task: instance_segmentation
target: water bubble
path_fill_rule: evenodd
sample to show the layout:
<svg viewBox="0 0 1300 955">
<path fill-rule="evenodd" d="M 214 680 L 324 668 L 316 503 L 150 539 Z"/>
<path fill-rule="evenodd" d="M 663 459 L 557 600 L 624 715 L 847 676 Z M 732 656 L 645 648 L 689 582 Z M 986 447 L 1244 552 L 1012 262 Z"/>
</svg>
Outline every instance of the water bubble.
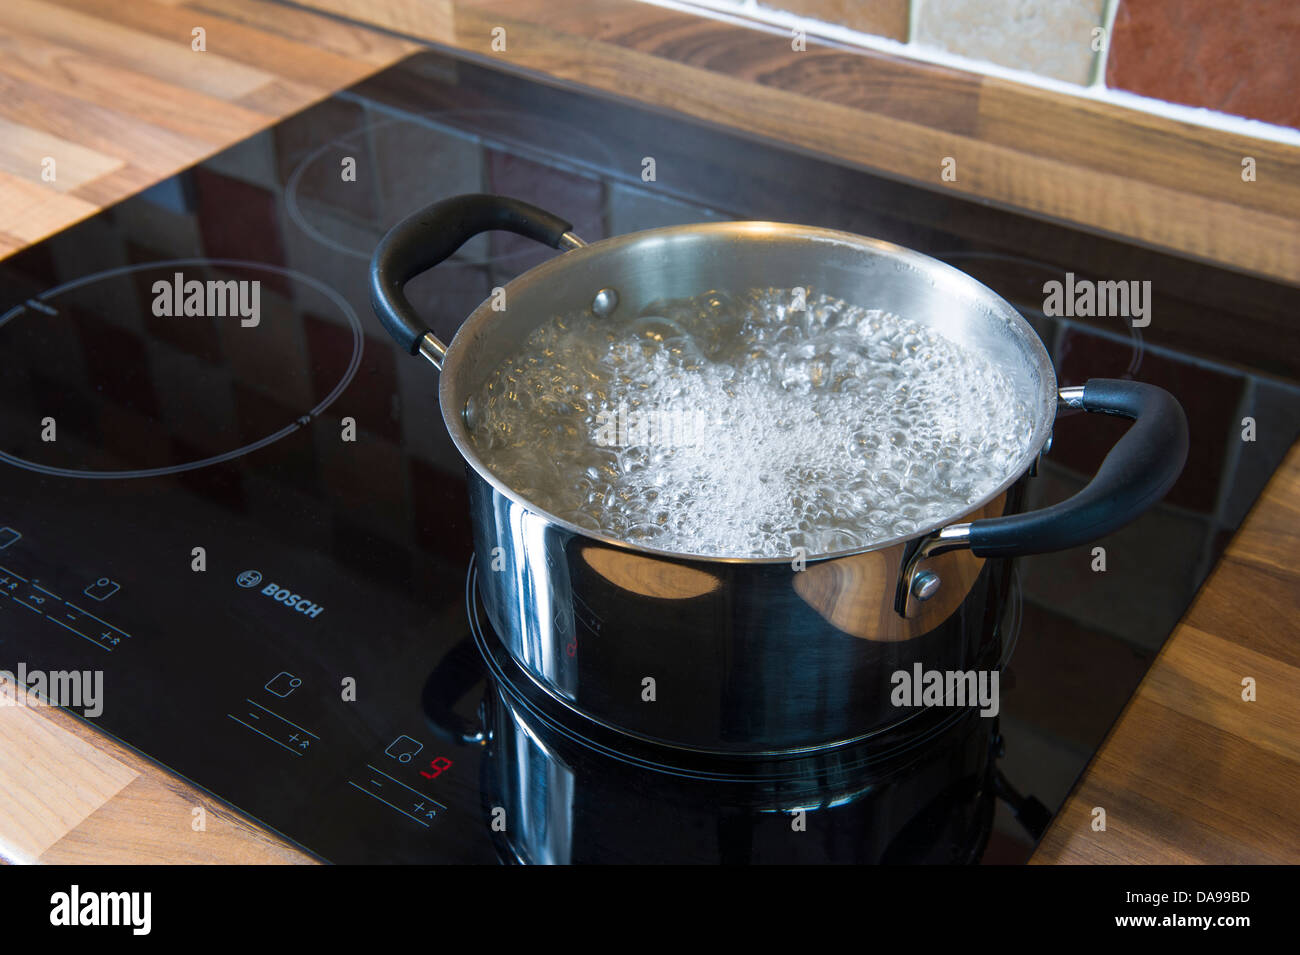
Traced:
<svg viewBox="0 0 1300 955">
<path fill-rule="evenodd" d="M 590 529 L 667 550 L 719 556 L 786 556 L 798 545 L 812 555 L 871 545 L 968 512 L 969 505 L 1002 483 L 1027 445 L 1032 422 L 1009 381 L 982 356 L 884 310 L 810 294 L 800 310 L 788 289 L 757 289 L 742 293 L 712 291 L 694 299 L 649 303 L 638 317 L 558 316 L 535 329 L 465 405 L 466 424 L 488 467 L 540 507 Z M 617 411 L 619 447 L 601 445 L 595 433 Z"/>
</svg>

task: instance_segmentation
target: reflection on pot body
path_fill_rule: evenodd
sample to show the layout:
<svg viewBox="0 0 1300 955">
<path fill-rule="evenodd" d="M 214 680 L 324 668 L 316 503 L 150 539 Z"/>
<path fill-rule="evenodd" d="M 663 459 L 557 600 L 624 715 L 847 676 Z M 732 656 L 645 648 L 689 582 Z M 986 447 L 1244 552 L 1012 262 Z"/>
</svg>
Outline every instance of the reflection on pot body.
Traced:
<svg viewBox="0 0 1300 955">
<path fill-rule="evenodd" d="M 964 551 L 945 553 L 930 562 L 946 583 L 916 618 L 908 619 L 894 611 L 894 589 L 905 555 L 904 545 L 809 563 L 802 571 L 783 563 L 699 561 L 618 549 L 560 527 L 502 494 L 470 469 L 468 473 L 480 592 L 489 621 L 504 646 L 539 686 L 580 714 L 623 733 L 666 745 L 723 753 L 783 752 L 846 742 L 880 731 L 913 715 L 892 705 L 890 674 L 921 662 L 927 669 L 972 670 L 996 665 L 995 620 L 1008 583 L 1007 561 L 984 561 Z M 1020 496 L 1020 483 L 970 518 L 996 515 Z M 645 699 L 645 679 L 654 680 L 654 700 Z"/>
<path fill-rule="evenodd" d="M 926 733 L 886 752 L 867 752 L 865 747 L 823 751 L 746 766 L 713 764 L 705 771 L 649 763 L 592 747 L 554 724 L 511 685 L 496 677 L 489 680 L 483 713 L 490 737 L 482 770 L 484 815 L 505 860 L 530 864 L 633 863 L 964 863 L 979 860 L 991 828 L 996 720 L 983 719 L 970 710 L 950 711 Z"/>
</svg>

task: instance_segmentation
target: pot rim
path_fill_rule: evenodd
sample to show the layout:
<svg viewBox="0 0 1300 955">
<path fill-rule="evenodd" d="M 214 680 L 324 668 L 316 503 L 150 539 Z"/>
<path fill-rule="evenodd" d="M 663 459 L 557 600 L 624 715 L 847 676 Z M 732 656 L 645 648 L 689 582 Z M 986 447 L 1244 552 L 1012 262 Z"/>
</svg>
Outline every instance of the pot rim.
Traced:
<svg viewBox="0 0 1300 955">
<path fill-rule="evenodd" d="M 1013 327 L 1039 377 L 1039 394 L 1030 398 L 1038 416 L 1026 450 L 1016 461 L 1001 484 L 957 514 L 918 527 L 916 531 L 863 546 L 805 556 L 804 563 L 811 564 L 883 550 L 921 538 L 977 512 L 1009 489 L 1031 466 L 1051 434 L 1057 407 L 1056 372 L 1040 337 L 1019 312 L 996 292 L 966 273 L 942 261 L 891 242 L 847 232 L 797 224 L 763 221 L 729 221 L 663 227 L 624 234 L 589 243 L 529 269 L 503 286 L 509 302 L 527 294 L 529 289 L 565 272 L 571 262 L 596 257 L 647 241 L 661 241 L 679 235 L 716 234 L 749 242 L 801 240 L 844 246 L 911 265 L 945 286 L 979 299 Z M 710 564 L 789 565 L 792 557 L 729 557 L 686 553 L 647 546 L 604 534 L 563 519 L 517 493 L 491 471 L 478 456 L 462 414 L 467 396 L 453 395 L 451 371 L 471 344 L 489 333 L 498 313 L 492 310 L 490 298 L 479 304 L 458 328 L 443 358 L 439 387 L 439 403 L 446 429 L 463 460 L 499 493 L 554 525 L 606 546 L 659 559 Z"/>
</svg>

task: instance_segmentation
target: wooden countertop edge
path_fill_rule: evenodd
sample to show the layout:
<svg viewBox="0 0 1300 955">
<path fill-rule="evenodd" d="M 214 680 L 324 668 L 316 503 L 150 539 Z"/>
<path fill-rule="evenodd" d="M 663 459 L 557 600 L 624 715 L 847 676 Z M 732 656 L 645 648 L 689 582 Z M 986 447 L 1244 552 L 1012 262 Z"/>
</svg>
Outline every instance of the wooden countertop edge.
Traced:
<svg viewBox="0 0 1300 955">
<path fill-rule="evenodd" d="M 1273 477 L 1099 749 L 1034 854 L 1031 863 L 1300 863 L 1300 733 L 1300 620 L 1294 614 L 1300 599 L 1300 445 L 1297 441 Z M 1243 699 L 1245 678 L 1255 681 L 1257 700 Z"/>
<path fill-rule="evenodd" d="M 65 711 L 44 707 L 0 707 L 0 755 L 5 763 L 21 761 L 29 780 L 15 779 L 11 768 L 8 781 L 0 784 L 0 860 L 12 864 L 317 864 L 316 859 L 232 808 Z"/>
</svg>

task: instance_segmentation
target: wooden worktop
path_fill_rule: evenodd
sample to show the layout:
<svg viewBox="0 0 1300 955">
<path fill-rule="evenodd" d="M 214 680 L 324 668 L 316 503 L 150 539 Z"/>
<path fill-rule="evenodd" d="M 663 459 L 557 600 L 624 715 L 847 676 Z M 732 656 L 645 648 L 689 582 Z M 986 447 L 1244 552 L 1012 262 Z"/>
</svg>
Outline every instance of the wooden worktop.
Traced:
<svg viewBox="0 0 1300 955">
<path fill-rule="evenodd" d="M 1300 863 L 1300 446 L 1293 447 L 1187 613 L 1162 650 L 1035 853 L 1034 863 Z M 1105 810 L 1105 831 L 1093 829 L 1094 810 Z M 1243 699 L 1245 680 L 1254 681 L 1254 701 Z"/>
<path fill-rule="evenodd" d="M 491 28 L 505 25 L 513 65 L 782 139 L 917 181 L 937 181 L 941 157 L 958 157 L 959 181 L 941 186 L 1266 275 L 1295 280 L 1300 254 L 1300 162 L 1297 151 L 989 80 L 830 48 L 792 55 L 788 41 L 621 0 L 585 0 L 561 5 L 539 0 L 402 0 L 320 0 L 311 5 L 369 17 L 385 9 L 389 27 L 488 57 Z M 5 0 L 0 6 L 0 255 L 24 247 L 401 58 L 414 47 L 387 34 L 261 0 L 139 0 Z M 1293 809 L 1300 773 L 1300 447 L 1293 449 L 1104 744 L 1034 857 L 1036 862 L 1299 861 L 1300 821 Z M 58 711 L 0 706 L 0 854 L 10 861 L 303 862 L 311 859 L 166 772 Z M 1238 171 L 1243 154 L 1276 172 L 1243 190 Z M 41 180 L 41 157 L 58 159 L 56 180 Z M 207 52 L 190 50 L 191 29 L 205 28 Z M 1093 807 L 1106 809 L 1106 831 L 1092 830 Z M 1255 680 L 1257 700 L 1240 699 L 1246 677 Z"/>
</svg>

